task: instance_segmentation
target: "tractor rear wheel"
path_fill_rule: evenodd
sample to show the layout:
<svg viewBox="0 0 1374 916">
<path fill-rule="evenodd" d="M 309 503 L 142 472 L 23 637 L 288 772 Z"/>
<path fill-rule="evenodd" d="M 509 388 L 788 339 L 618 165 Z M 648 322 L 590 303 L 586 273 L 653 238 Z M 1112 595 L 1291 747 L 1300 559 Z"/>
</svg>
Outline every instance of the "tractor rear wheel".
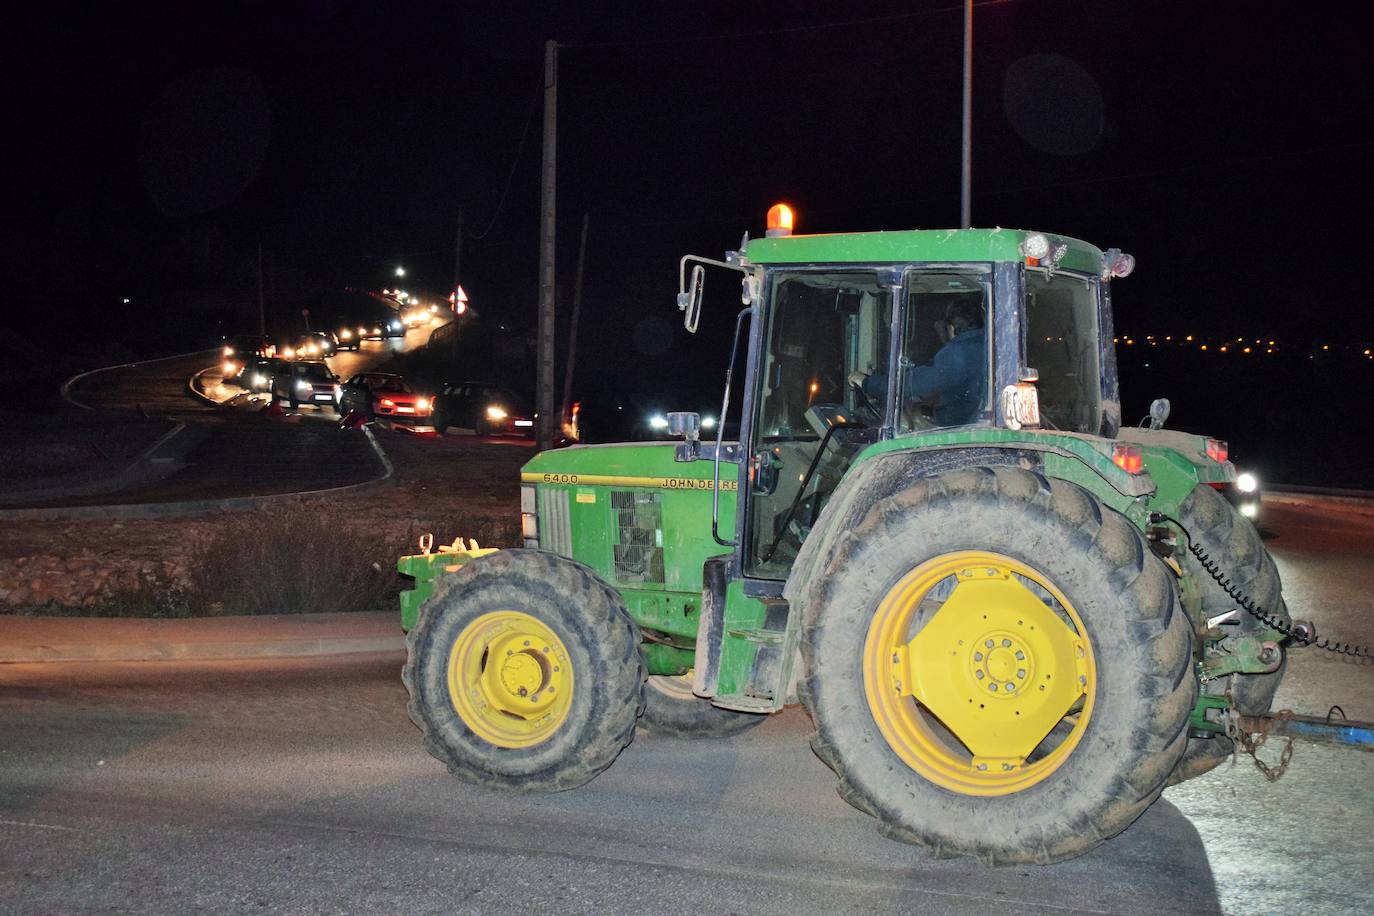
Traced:
<svg viewBox="0 0 1374 916">
<path fill-rule="evenodd" d="M 803 699 L 817 727 L 812 748 L 839 776 L 841 797 L 880 820 L 884 834 L 947 854 L 973 855 L 988 863 L 1053 862 L 1079 855 L 1126 828 L 1156 799 L 1183 751 L 1197 684 L 1191 673 L 1191 630 L 1166 569 L 1131 523 L 1077 486 L 1017 469 L 974 467 L 919 481 L 875 506 L 842 542 L 806 590 Z"/>
<path fill-rule="evenodd" d="M 425 748 L 459 778 L 482 785 L 530 791 L 558 791 L 582 785 L 604 770 L 631 740 L 643 699 L 645 668 L 639 651 L 640 631 L 616 593 L 580 563 L 542 550 L 499 551 L 471 560 L 455 573 L 441 576 L 407 639 L 408 657 L 402 676 L 410 695 L 409 714 L 424 734 Z"/>
<path fill-rule="evenodd" d="M 1197 486 L 1180 507 L 1180 519 L 1196 545 L 1201 547 L 1238 590 L 1275 618 L 1287 623 L 1291 620 L 1282 596 L 1280 574 L 1253 524 L 1237 512 L 1221 493 L 1206 485 Z M 1187 573 L 1200 583 L 1203 617 L 1213 617 L 1236 609 L 1235 624 L 1223 628 L 1227 635 L 1216 651 L 1226 652 L 1228 642 L 1238 637 L 1258 636 L 1267 627 L 1235 602 L 1189 551 L 1178 555 Z M 1261 674 L 1237 674 L 1203 684 L 1203 692 L 1213 695 L 1230 694 L 1234 707 L 1244 715 L 1261 715 L 1268 712 L 1286 669 L 1286 656 L 1276 672 Z M 1208 738 L 1192 738 L 1170 782 L 1177 783 L 1209 772 L 1234 752 L 1231 739 L 1218 735 Z"/>
<path fill-rule="evenodd" d="M 707 699 L 697 697 L 691 690 L 691 677 L 649 676 L 645 694 L 646 701 L 641 723 L 649 733 L 682 737 L 726 737 L 743 733 L 766 719 L 768 715 L 730 710 L 712 705 Z"/>
</svg>

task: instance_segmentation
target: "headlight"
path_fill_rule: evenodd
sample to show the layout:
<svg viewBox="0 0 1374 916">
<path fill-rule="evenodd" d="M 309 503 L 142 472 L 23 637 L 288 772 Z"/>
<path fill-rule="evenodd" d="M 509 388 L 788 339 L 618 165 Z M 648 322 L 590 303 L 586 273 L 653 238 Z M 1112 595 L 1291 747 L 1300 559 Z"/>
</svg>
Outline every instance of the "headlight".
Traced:
<svg viewBox="0 0 1374 916">
<path fill-rule="evenodd" d="M 429 399 L 425 398 L 419 398 L 416 402 L 416 409 L 422 411 L 429 410 L 431 405 Z"/>
<path fill-rule="evenodd" d="M 262 374 L 255 374 L 252 379 L 253 385 L 262 385 L 266 384 L 267 380 Z"/>
<path fill-rule="evenodd" d="M 340 338 L 345 340 L 351 338 L 351 332 L 347 329 L 341 329 L 339 336 Z"/>
<path fill-rule="evenodd" d="M 234 363 L 226 361 L 222 367 L 222 375 L 227 376 L 232 375 L 236 371 L 236 367 Z"/>
<path fill-rule="evenodd" d="M 1236 484 L 1237 488 L 1240 492 L 1247 493 L 1255 492 L 1258 487 L 1258 480 L 1256 476 L 1249 472 L 1243 472 L 1237 478 Z"/>
<path fill-rule="evenodd" d="M 357 332 L 360 336 L 365 334 L 366 332 L 364 328 L 360 326 L 357 330 Z"/>
<path fill-rule="evenodd" d="M 700 426 L 703 429 L 714 429 L 716 425 L 716 418 L 712 416 L 706 416 L 701 419 Z"/>
<path fill-rule="evenodd" d="M 390 327 L 393 329 L 399 329 L 401 325 L 400 326 L 400 322 L 394 320 L 390 322 Z"/>
<path fill-rule="evenodd" d="M 498 406 L 493 405 L 486 408 L 486 415 L 491 419 L 499 420 L 507 418 L 508 414 L 505 410 Z"/>
<path fill-rule="evenodd" d="M 225 346 L 223 349 L 223 355 L 228 356 L 234 355 L 234 348 L 231 346 Z"/>
<path fill-rule="evenodd" d="M 1244 517 L 1252 519 L 1256 517 L 1258 513 L 1258 505 L 1255 503 L 1245 503 L 1240 506 L 1240 512 Z"/>
<path fill-rule="evenodd" d="M 661 430 L 668 428 L 668 421 L 663 415 L 654 415 L 649 418 L 649 424 L 652 429 Z"/>
<path fill-rule="evenodd" d="M 303 380 L 297 380 L 296 387 L 301 390 L 309 390 L 313 387 L 310 382 Z"/>
</svg>

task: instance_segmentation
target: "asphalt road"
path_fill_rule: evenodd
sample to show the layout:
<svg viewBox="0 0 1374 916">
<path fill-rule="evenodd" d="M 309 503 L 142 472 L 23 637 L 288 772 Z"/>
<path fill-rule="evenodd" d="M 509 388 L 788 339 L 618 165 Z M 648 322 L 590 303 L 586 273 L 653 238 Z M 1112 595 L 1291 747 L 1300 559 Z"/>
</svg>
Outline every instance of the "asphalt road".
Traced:
<svg viewBox="0 0 1374 916">
<path fill-rule="evenodd" d="M 363 912 L 812 912 L 1027 913 L 1367 913 L 1374 909 L 1374 853 L 1366 839 L 1374 800 L 1374 767 L 1366 754 L 1299 743 L 1287 776 L 1270 785 L 1246 759 L 1170 791 L 1126 833 L 1083 858 L 1052 867 L 986 868 L 966 859 L 944 860 L 878 836 L 872 821 L 837 798 L 832 775 L 808 750 L 808 717 L 793 707 L 744 736 L 719 742 L 640 736 L 608 771 L 583 789 L 550 797 L 480 791 L 453 780 L 423 750 L 405 712 L 398 656 L 267 663 L 11 666 L 0 669 L 0 910 L 11 912 L 141 911 Z M 1367 641 L 1374 630 L 1374 517 L 1331 508 L 1277 506 L 1265 518 L 1295 614 L 1315 616 L 1328 631 Z M 1374 719 L 1374 669 L 1306 651 L 1295 654 L 1278 705 L 1320 711 L 1339 701 L 1351 717 Z"/>
</svg>

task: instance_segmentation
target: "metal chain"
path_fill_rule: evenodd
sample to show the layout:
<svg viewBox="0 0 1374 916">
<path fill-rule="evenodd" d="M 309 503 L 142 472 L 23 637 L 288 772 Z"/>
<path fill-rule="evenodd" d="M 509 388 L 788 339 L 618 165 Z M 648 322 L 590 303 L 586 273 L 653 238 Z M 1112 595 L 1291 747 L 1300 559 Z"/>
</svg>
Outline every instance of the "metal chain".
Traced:
<svg viewBox="0 0 1374 916">
<path fill-rule="evenodd" d="M 1293 716 L 1292 710 L 1285 709 L 1278 712 L 1267 722 L 1265 728 L 1253 736 L 1239 727 L 1234 717 L 1228 718 L 1226 730 L 1228 735 L 1233 741 L 1233 746 L 1242 749 L 1251 756 L 1256 767 L 1269 782 L 1275 782 L 1283 776 L 1291 761 L 1294 743 L 1294 738 L 1290 733 L 1276 765 L 1271 766 L 1259 757 L 1258 752 L 1267 742 L 1272 723 L 1289 719 Z"/>
</svg>

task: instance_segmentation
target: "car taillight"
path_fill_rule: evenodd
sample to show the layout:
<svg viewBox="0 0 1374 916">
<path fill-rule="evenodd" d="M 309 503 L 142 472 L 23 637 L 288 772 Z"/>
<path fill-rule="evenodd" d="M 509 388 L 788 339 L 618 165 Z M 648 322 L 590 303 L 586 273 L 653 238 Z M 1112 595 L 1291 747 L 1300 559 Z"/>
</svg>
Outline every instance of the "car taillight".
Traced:
<svg viewBox="0 0 1374 916">
<path fill-rule="evenodd" d="M 1222 440 L 1210 438 L 1206 440 L 1205 451 L 1208 458 L 1220 463 L 1228 461 L 1228 445 L 1226 441 Z"/>
<path fill-rule="evenodd" d="M 1143 456 L 1140 446 L 1121 444 L 1114 444 L 1112 460 L 1120 468 L 1130 474 L 1140 474 L 1143 470 Z"/>
</svg>

